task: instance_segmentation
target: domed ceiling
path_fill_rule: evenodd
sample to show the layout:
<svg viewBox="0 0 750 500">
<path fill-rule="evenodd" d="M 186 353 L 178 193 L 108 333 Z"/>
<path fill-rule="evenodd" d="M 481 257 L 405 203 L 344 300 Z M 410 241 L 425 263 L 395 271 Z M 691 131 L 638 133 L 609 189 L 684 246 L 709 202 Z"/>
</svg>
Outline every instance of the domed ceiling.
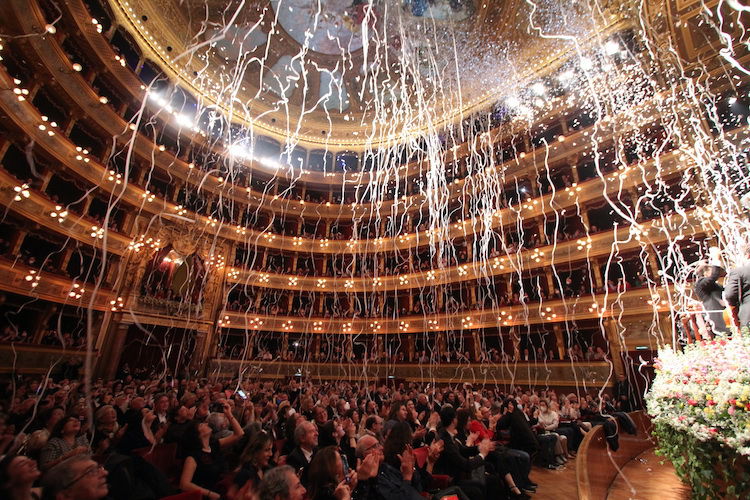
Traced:
<svg viewBox="0 0 750 500">
<path fill-rule="evenodd" d="M 110 0 L 118 18 L 131 27 L 132 33 L 149 57 L 156 59 L 180 85 L 203 99 L 202 106 L 216 106 L 254 131 L 316 147 L 333 146 L 360 150 L 426 133 L 435 133 L 439 128 L 462 117 L 469 110 L 493 101 L 573 47 L 570 40 L 584 39 L 602 28 L 601 23 L 583 19 L 574 2 L 543 7 L 516 0 L 277 0 L 261 1 L 231 0 Z M 552 41 L 539 33 L 554 33 L 562 37 Z"/>
</svg>

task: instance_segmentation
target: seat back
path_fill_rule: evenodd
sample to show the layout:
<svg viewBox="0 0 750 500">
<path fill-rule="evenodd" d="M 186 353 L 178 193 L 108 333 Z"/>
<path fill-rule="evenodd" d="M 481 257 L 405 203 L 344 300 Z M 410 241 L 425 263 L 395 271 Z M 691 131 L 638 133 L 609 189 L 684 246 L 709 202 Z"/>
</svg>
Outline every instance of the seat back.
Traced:
<svg viewBox="0 0 750 500">
<path fill-rule="evenodd" d="M 182 461 L 176 457 L 177 447 L 177 443 L 170 443 L 166 444 L 160 444 L 153 447 L 146 447 L 133 450 L 133 454 L 140 456 L 155 467 L 171 480 L 174 482 L 179 475 L 182 467 Z"/>
<path fill-rule="evenodd" d="M 415 449 L 413 451 L 415 462 L 419 468 L 423 468 L 426 464 L 429 452 L 429 448 L 427 446 L 423 446 Z"/>
</svg>

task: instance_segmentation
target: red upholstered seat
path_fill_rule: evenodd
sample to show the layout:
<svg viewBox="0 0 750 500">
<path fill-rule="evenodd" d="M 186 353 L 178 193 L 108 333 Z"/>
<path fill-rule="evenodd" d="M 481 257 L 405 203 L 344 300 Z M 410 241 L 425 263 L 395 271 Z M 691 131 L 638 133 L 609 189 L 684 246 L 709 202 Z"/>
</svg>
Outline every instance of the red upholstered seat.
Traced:
<svg viewBox="0 0 750 500">
<path fill-rule="evenodd" d="M 413 451 L 416 463 L 419 468 L 423 468 L 426 464 L 429 452 L 429 448 L 426 446 L 424 446 L 419 448 L 415 448 Z"/>
<path fill-rule="evenodd" d="M 176 458 L 177 446 L 176 442 L 167 444 L 160 444 L 153 447 L 146 447 L 133 450 L 133 453 L 141 457 L 159 470 L 176 485 L 182 469 L 183 460 Z"/>
<path fill-rule="evenodd" d="M 450 476 L 441 474 L 433 474 L 431 484 L 427 486 L 427 489 L 432 490 L 441 490 L 447 488 L 453 480 Z M 427 462 L 429 451 L 429 447 L 425 446 L 413 450 L 415 462 L 419 468 L 423 468 Z"/>
</svg>

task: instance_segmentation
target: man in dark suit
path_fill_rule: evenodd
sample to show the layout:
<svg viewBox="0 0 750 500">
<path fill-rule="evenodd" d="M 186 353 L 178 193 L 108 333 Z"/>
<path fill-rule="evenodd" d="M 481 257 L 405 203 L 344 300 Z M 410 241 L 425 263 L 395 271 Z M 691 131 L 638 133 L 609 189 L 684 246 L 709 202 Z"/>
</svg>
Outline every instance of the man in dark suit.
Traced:
<svg viewBox="0 0 750 500">
<path fill-rule="evenodd" d="M 496 425 L 498 432 L 504 429 L 508 429 L 510 433 L 510 447 L 516 449 L 524 451 L 532 457 L 540 451 L 540 446 L 537 438 L 523 412 L 518 408 L 515 400 L 511 398 L 507 398 L 502 404 L 501 410 L 503 413 Z"/>
<path fill-rule="evenodd" d="M 714 333 L 719 332 L 723 333 L 727 331 L 727 326 L 724 321 L 723 314 L 724 305 L 722 302 L 722 293 L 724 289 L 717 281 L 723 271 L 719 266 L 707 264 L 699 266 L 695 273 L 699 276 L 694 285 L 694 291 L 696 295 L 703 304 L 704 311 L 705 310 Z"/>
<path fill-rule="evenodd" d="M 448 475 L 454 478 L 454 484 L 459 487 L 473 500 L 484 500 L 486 496 L 484 483 L 472 478 L 472 472 L 485 465 L 485 458 L 494 448 L 494 443 L 487 439 L 483 440 L 473 451 L 479 451 L 472 456 L 468 452 L 469 450 L 456 440 L 457 424 L 456 410 L 451 406 L 444 406 L 440 413 L 442 427 L 437 438 L 443 440 L 444 449 L 434 466 L 434 473 Z M 462 451 L 469 455 L 465 457 Z"/>
<path fill-rule="evenodd" d="M 728 306 L 733 308 L 734 315 L 738 323 L 736 326 L 742 328 L 750 325 L 750 264 L 746 264 L 731 270 L 726 277 L 724 285 L 724 299 Z M 750 245 L 743 247 L 743 256 L 750 261 Z"/>
<path fill-rule="evenodd" d="M 307 469 L 313 457 L 318 445 L 318 431 L 317 427 L 314 423 L 307 421 L 301 421 L 295 429 L 294 434 L 295 441 L 298 445 L 289 454 L 286 459 L 286 464 L 294 468 L 296 472 L 301 472 L 301 477 L 305 483 Z"/>
</svg>

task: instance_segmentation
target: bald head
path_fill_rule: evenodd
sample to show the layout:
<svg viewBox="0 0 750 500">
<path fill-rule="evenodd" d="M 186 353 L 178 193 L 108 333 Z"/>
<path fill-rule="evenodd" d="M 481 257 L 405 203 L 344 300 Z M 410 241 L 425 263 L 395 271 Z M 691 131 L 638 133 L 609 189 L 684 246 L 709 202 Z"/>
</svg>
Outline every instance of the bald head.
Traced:
<svg viewBox="0 0 750 500">
<path fill-rule="evenodd" d="M 356 456 L 359 458 L 364 458 L 369 452 L 378 447 L 379 441 L 373 436 L 365 434 L 358 440 L 356 448 Z"/>
</svg>

